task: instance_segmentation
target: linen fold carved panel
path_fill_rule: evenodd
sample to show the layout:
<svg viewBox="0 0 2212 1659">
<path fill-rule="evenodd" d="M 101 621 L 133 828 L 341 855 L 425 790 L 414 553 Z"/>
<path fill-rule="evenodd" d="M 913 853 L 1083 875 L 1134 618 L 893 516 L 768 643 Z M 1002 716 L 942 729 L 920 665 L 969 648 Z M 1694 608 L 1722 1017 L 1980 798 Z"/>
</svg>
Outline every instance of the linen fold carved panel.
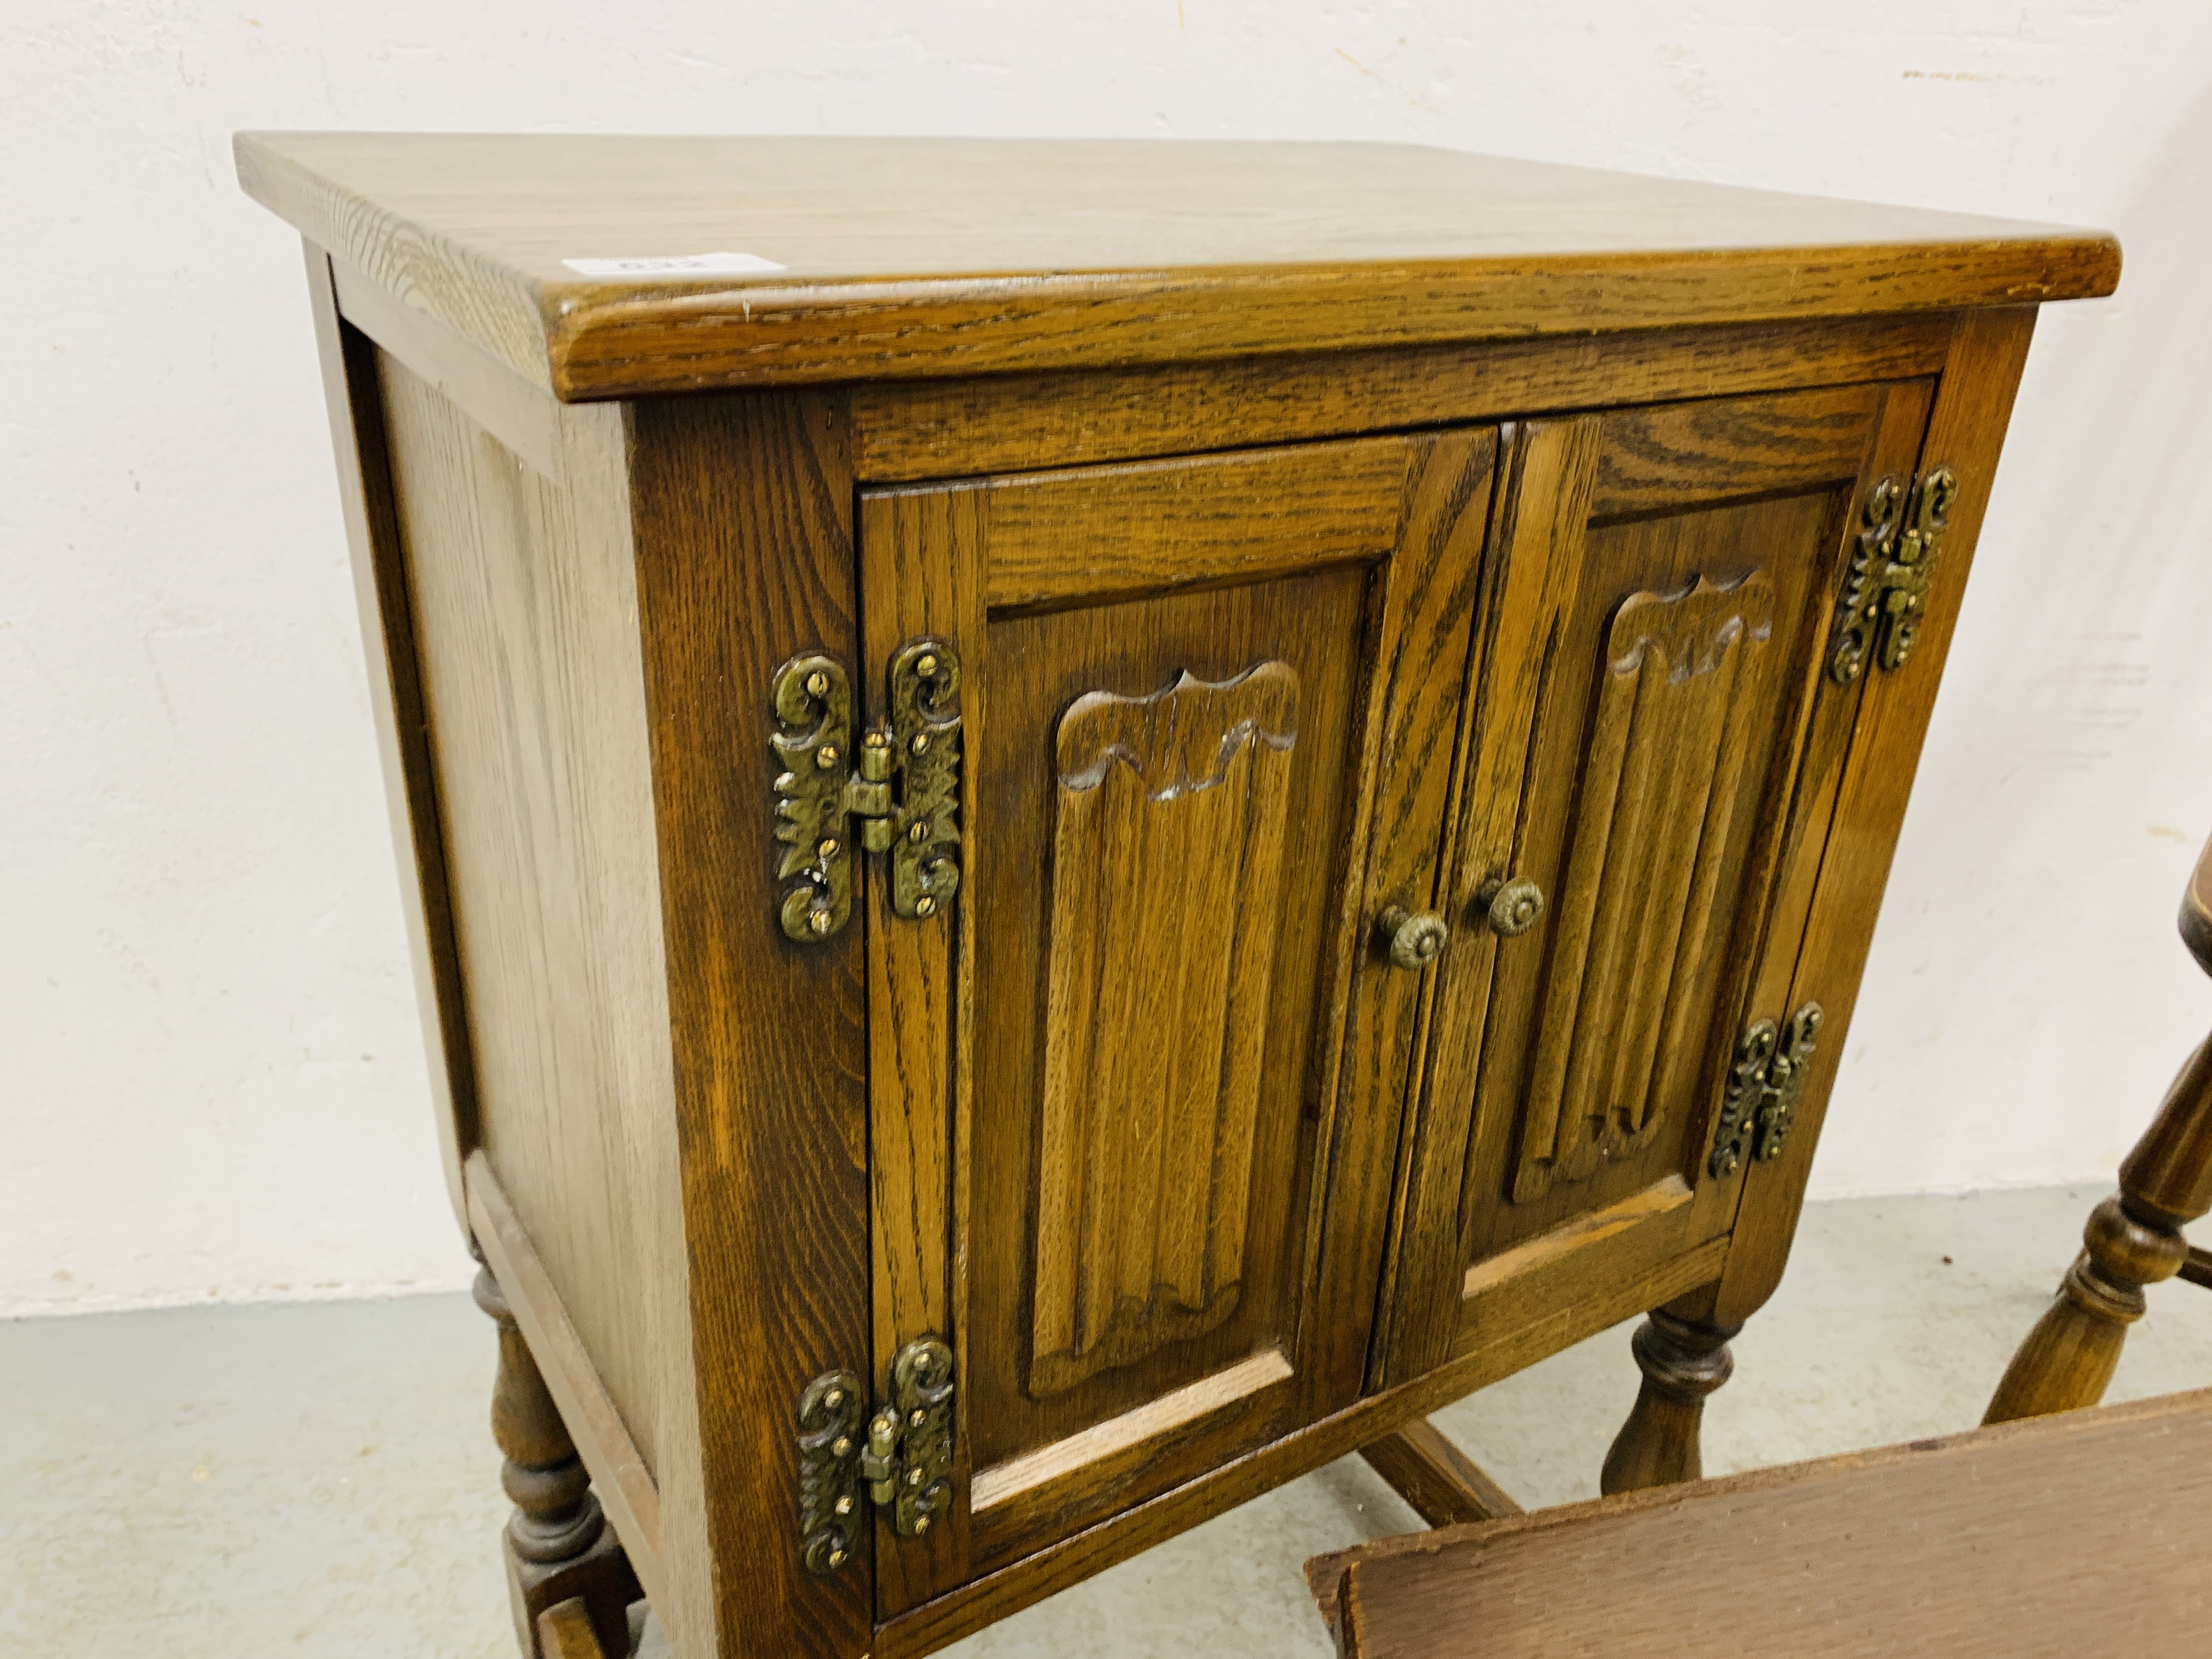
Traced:
<svg viewBox="0 0 2212 1659">
<path fill-rule="evenodd" d="M 1240 1290 L 1268 1004 L 1273 973 L 1297 710 L 1297 675 L 1286 663 L 1267 660 L 1218 685 L 1184 674 L 1164 690 L 1139 699 L 1095 691 L 1076 700 L 1056 729 L 1057 786 L 1047 959 L 1048 994 L 1030 1394 L 1044 1398 L 1218 1327 L 1237 1310 Z"/>
<path fill-rule="evenodd" d="M 1575 813 L 1565 846 L 1534 1053 L 1528 1075 L 1514 1200 L 1526 1203 L 1557 1182 L 1585 1180 L 1605 1160 L 1642 1147 L 1659 1129 L 1662 1103 L 1693 1086 L 1705 1032 L 1690 994 L 1716 918 L 1716 892 L 1753 739 L 1761 726 L 1759 660 L 1772 632 L 1772 586 L 1761 572 L 1724 587 L 1701 578 L 1676 593 L 1634 592 L 1620 603 L 1607 629 Z"/>
</svg>

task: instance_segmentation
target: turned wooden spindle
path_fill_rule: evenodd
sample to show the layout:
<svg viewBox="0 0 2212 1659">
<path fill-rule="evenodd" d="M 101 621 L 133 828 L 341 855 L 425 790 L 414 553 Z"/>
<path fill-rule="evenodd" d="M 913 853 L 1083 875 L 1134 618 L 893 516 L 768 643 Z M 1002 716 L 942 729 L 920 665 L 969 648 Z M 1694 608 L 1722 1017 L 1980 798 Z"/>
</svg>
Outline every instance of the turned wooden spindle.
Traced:
<svg viewBox="0 0 2212 1659">
<path fill-rule="evenodd" d="M 481 1267 L 473 1287 L 474 1300 L 498 1325 L 499 1361 L 490 1415 L 495 1439 L 504 1456 L 501 1484 L 516 1507 L 503 1535 L 519 1643 L 528 1659 L 545 1659 L 540 1616 L 564 1602 L 580 1597 L 601 1647 L 610 1656 L 628 1651 L 627 1608 L 641 1594 L 634 1575 L 591 1487 L 590 1478 L 504 1295 L 488 1267 Z"/>
<path fill-rule="evenodd" d="M 1701 1475 L 1700 1427 L 1705 1399 L 1729 1378 L 1734 1364 L 1727 1343 L 1741 1327 L 1717 1327 L 1685 1319 L 1662 1310 L 1654 1310 L 1632 1336 L 1632 1349 L 1644 1378 L 1636 1405 L 1611 1446 L 1601 1471 L 1601 1489 L 1607 1495 L 1698 1479 Z"/>
<path fill-rule="evenodd" d="M 2145 1286 L 2183 1273 L 2203 1283 L 2180 1228 L 2212 1210 L 2212 1037 L 2194 1050 L 2170 1088 L 2153 1123 L 2119 1169 L 2118 1191 L 2095 1208 L 2084 1231 L 2084 1249 L 2066 1274 L 2057 1295 L 2011 1361 L 1983 1420 L 1992 1425 L 2098 1404 L 2115 1372 L 2130 1327 L 2146 1312 Z M 2212 975 L 2212 842 L 2207 842 L 2185 894 L 2179 920 L 2180 934 L 2202 969 Z"/>
</svg>

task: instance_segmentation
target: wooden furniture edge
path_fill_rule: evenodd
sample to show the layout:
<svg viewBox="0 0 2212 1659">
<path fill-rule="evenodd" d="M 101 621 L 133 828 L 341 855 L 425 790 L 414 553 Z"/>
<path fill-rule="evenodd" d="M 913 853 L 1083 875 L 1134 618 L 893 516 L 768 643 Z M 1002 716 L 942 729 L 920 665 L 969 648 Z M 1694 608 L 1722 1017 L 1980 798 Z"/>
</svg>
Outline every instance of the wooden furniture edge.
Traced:
<svg viewBox="0 0 2212 1659">
<path fill-rule="evenodd" d="M 1778 1158 L 1753 1160 L 1742 1176 L 1727 1264 L 1710 1304 L 1693 1315 L 1722 1326 L 1740 1326 L 1772 1295 L 1787 1265 L 1832 1088 L 1848 1032 L 1933 708 L 1966 588 L 2038 313 L 2036 305 L 1960 313 L 1948 359 L 1929 412 L 1917 465 L 1952 465 L 1959 468 L 1960 493 L 1945 541 L 1942 573 L 1911 660 L 1903 672 L 1873 674 L 1861 694 L 1784 1007 L 1795 1008 L 1817 988 L 1826 1015 L 1813 1072 L 1801 1098 L 1790 1140 Z M 1845 965 L 1821 977 L 1823 953 Z"/>
<path fill-rule="evenodd" d="M 1431 344 L 1649 327 L 1657 313 L 1682 326 L 2014 304 L 2109 295 L 2118 284 L 2118 247 L 2112 237 L 2094 234 L 1976 244 L 1907 243 L 1670 255 L 1577 255 L 1516 261 L 1442 261 L 1358 267 L 1201 267 L 1162 271 L 750 285 L 634 299 L 561 283 L 539 289 L 553 391 L 564 400 L 582 401 L 672 392 L 1007 372 L 1099 362 L 1064 341 L 1107 330 L 1117 347 L 1111 366 L 1349 349 L 1382 339 Z M 1685 289 L 1709 270 L 1727 297 L 1685 296 Z M 895 331 L 896 348 L 875 343 Z"/>
<path fill-rule="evenodd" d="M 479 1139 L 471 1041 L 464 1006 L 432 756 L 429 750 L 405 569 L 392 498 L 380 389 L 373 362 L 349 338 L 337 304 L 331 259 L 310 240 L 303 252 L 360 623 L 434 1113 L 450 1203 L 464 1234 L 469 1230 L 463 1164 Z"/>
<path fill-rule="evenodd" d="M 1524 1512 L 1521 1515 L 1383 1539 L 1317 1557 L 1310 1565 L 1333 1561 L 1349 1573 L 1372 1561 L 1410 1554 L 1441 1554 L 1481 1546 L 1504 1535 L 1570 1527 L 1590 1518 L 1705 1504 L 1764 1492 L 1835 1473 L 1875 1472 L 1917 1459 L 1949 1457 L 2010 1440 L 2124 1431 L 2133 1424 L 2160 1419 L 2212 1415 L 2212 1388 L 2157 1395 L 2136 1401 L 1970 1429 L 1947 1435 L 1622 1493 Z"/>
<path fill-rule="evenodd" d="M 513 292 L 503 267 L 473 258 L 464 246 L 380 211 L 333 211 L 339 200 L 358 201 L 319 174 L 281 153 L 260 133 L 242 131 L 233 135 L 234 160 L 240 186 L 248 196 L 295 227 L 310 243 L 359 267 L 412 308 L 428 313 L 449 327 L 477 339 L 486 350 L 526 380 L 550 390 L 544 331 L 535 301 Z M 427 301 L 407 273 L 425 265 L 442 264 L 472 279 L 477 301 L 461 315 L 457 307 Z M 371 257 L 378 233 L 404 228 L 407 257 L 390 262 Z"/>
<path fill-rule="evenodd" d="M 2103 296 L 2117 286 L 2120 249 L 2109 234 L 2053 227 L 2050 234 L 1745 249 L 1406 260 L 1366 264 L 1197 265 L 1169 269 L 671 285 L 647 296 L 625 285 L 534 279 L 427 228 L 374 208 L 254 132 L 237 133 L 232 147 L 245 191 L 411 307 L 472 337 L 524 380 L 570 402 L 682 392 L 1183 362 L 1398 343 L 1425 345 L 1650 328 L 1657 317 L 1675 326 L 1838 317 Z M 434 286 L 409 277 L 428 265 L 444 265 L 458 280 Z M 1086 343 L 1106 329 L 1115 354 L 1102 360 Z"/>
<path fill-rule="evenodd" d="M 666 1585 L 659 1489 L 609 1397 L 551 1281 L 483 1153 L 472 1152 L 465 1164 L 469 1213 L 475 1238 L 507 1301 L 635 1570 L 650 1602 L 664 1602 Z"/>
<path fill-rule="evenodd" d="M 542 475 L 556 477 L 560 406 L 547 388 L 530 383 L 465 336 L 422 309 L 410 305 L 345 259 L 332 256 L 331 269 L 340 313 Z"/>
<path fill-rule="evenodd" d="M 1473 1391 L 1705 1283 L 1718 1273 L 1728 1244 L 1724 1236 L 1649 1273 L 1474 1348 L 1421 1376 L 1351 1406 L 1182 1486 L 878 1626 L 874 1659 L 917 1659 L 1289 1480 L 1345 1455 Z"/>
<path fill-rule="evenodd" d="M 1948 356 L 1956 316 L 1942 310 L 1696 328 L 1645 327 L 1610 333 L 1246 357 L 1200 364 L 1170 363 L 856 386 L 845 392 L 856 476 L 870 488 L 973 475 L 1174 458 L 1206 452 L 1365 436 L 1393 429 L 1520 418 L 1553 409 L 1589 410 L 1800 390 L 1938 374 Z"/>
<path fill-rule="evenodd" d="M 1427 1419 L 1421 1417 L 1361 1448 L 1359 1455 L 1431 1527 L 1462 1524 L 1523 1513 L 1522 1505 Z"/>
<path fill-rule="evenodd" d="M 782 888 L 765 848 L 767 763 L 777 717 L 769 692 L 780 664 L 809 647 L 860 667 L 851 482 L 836 400 L 804 392 L 648 401 L 626 410 L 637 605 L 648 714 L 685 1260 L 684 1387 L 696 1413 L 696 1452 L 659 1470 L 683 1607 L 662 1626 L 702 1654 L 777 1651 L 860 1656 L 874 1624 L 872 1519 L 850 1570 L 819 1575 L 805 1568 L 798 1526 L 800 1452 L 795 1410 L 811 1379 L 836 1369 L 878 1375 L 871 1346 L 865 927 L 816 945 L 794 945 L 775 924 Z"/>
</svg>

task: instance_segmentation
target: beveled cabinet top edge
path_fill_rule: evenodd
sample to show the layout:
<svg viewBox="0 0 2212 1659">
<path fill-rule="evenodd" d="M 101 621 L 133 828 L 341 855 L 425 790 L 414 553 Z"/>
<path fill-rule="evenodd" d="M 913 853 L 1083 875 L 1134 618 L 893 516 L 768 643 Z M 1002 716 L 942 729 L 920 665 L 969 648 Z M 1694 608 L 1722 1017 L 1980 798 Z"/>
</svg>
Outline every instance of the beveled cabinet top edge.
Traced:
<svg viewBox="0 0 2212 1659">
<path fill-rule="evenodd" d="M 1255 355 L 2033 302 L 2109 294 L 2118 280 L 2119 247 L 2108 234 L 1386 144 L 616 137 L 247 132 L 234 140 L 240 179 L 249 194 L 410 305 L 457 329 L 534 383 L 569 401 L 704 390 L 1140 364 Z M 782 267 L 755 274 L 612 281 L 575 274 L 564 260 L 745 253 Z"/>
</svg>

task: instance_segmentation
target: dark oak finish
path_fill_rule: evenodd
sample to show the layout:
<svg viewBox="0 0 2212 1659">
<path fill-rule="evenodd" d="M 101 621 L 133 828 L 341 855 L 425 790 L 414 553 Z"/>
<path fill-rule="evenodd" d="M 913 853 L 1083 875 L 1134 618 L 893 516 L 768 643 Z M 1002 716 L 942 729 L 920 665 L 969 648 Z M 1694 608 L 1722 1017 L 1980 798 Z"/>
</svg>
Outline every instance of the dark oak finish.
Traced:
<svg viewBox="0 0 2212 1659">
<path fill-rule="evenodd" d="M 2107 237 L 1401 149 L 289 135 L 240 139 L 240 177 L 310 237 L 309 260 L 453 1193 L 568 1438 L 678 1654 L 921 1655 L 1300 1473 L 1358 1449 L 1434 1520 L 1510 1505 L 1421 1416 L 1639 1310 L 1646 1392 L 1608 1463 L 1609 1488 L 1693 1474 L 1699 1401 L 1780 1271 L 2033 315 L 2024 301 L 2108 290 L 2118 263 Z M 904 836 L 911 769 L 880 787 L 813 740 L 813 793 L 775 775 L 804 735 L 774 704 L 778 672 L 811 653 L 843 671 L 858 751 L 896 710 L 887 665 L 926 650 L 957 663 L 958 771 L 914 844 L 957 857 L 960 884 L 923 914 L 866 843 Z M 1831 675 L 1830 627 L 1876 485 L 1943 465 L 1960 487 L 1909 664 Z M 1754 1137 L 1726 1113 L 1747 1027 L 1826 1008 L 1786 1137 L 1773 1093 Z M 904 1462 L 905 1406 L 858 1447 L 922 1338 L 952 1355 L 943 1465 Z M 750 252 L 787 270 L 605 278 L 563 259 Z M 786 888 L 842 855 L 852 901 L 815 936 Z M 605 1613 L 562 1595 L 519 1628 L 554 1652 Z M 946 1482 L 927 1511 L 875 1503 L 911 1474 Z M 801 1396 L 859 1415 L 801 1445 Z M 830 814 L 797 845 L 771 834 L 802 799 Z"/>
<path fill-rule="evenodd" d="M 1771 916 L 1775 874 L 1805 830 L 1790 808 L 1837 716 L 1858 694 L 1825 676 L 1828 613 L 1857 528 L 1856 502 L 1880 477 L 1910 469 L 1928 403 L 1925 384 L 1910 381 L 1527 422 L 1515 431 L 1498 515 L 1456 849 L 1454 913 L 1479 921 L 1492 884 L 1528 879 L 1547 900 L 1532 928 L 1512 938 L 1483 933 L 1442 965 L 1435 1037 L 1401 1192 L 1395 1276 L 1384 1288 L 1392 1340 L 1375 1358 L 1380 1381 L 1417 1374 L 1498 1319 L 1728 1233 L 1741 1187 L 1706 1169 L 1717 1098 L 1736 1034 L 1766 1006 L 1747 1000 L 1763 961 L 1794 957 L 1802 910 Z"/>
<path fill-rule="evenodd" d="M 1340 1652 L 1350 1659 L 1529 1659 L 1586 1652 L 1621 1657 L 1731 1651 L 1853 1659 L 1974 1654 L 2029 1656 L 2191 1651 L 2212 1613 L 2212 1391 L 2200 1391 L 1536 1512 L 1521 1517 L 1381 1541 L 1310 1563 L 1316 1584 L 1333 1579 Z"/>
<path fill-rule="evenodd" d="M 1698 1479 L 1702 1475 L 1700 1431 L 1705 1399 L 1729 1378 L 1734 1363 L 1726 1341 L 1735 1331 L 1698 1324 L 1659 1310 L 1640 1324 L 1632 1340 L 1632 1352 L 1644 1376 L 1636 1405 L 1610 1448 L 1601 1469 L 1601 1491 L 1607 1495 Z"/>
<path fill-rule="evenodd" d="M 1617 1283 L 1601 1279 L 1576 1301 L 1556 1304 L 1528 1323 L 1502 1333 L 1420 1376 L 1360 1402 L 1000 1571 L 977 1579 L 878 1629 L 876 1654 L 897 1659 L 929 1653 L 1273 1488 L 1370 1443 L 1412 1420 L 1550 1356 L 1628 1317 L 1638 1308 L 1660 1304 L 1715 1279 L 1724 1253 L 1723 1240 Z"/>
</svg>

